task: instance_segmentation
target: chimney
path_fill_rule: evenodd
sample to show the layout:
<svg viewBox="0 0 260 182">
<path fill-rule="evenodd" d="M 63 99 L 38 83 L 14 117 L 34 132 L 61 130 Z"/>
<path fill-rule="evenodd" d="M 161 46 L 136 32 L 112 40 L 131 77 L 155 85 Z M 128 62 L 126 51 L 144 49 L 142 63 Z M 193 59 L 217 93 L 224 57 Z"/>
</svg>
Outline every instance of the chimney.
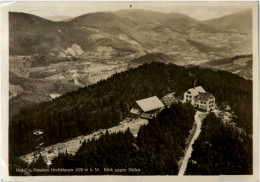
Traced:
<svg viewBox="0 0 260 182">
<path fill-rule="evenodd" d="M 195 88 L 197 80 L 195 80 L 194 83 L 193 88 Z"/>
</svg>

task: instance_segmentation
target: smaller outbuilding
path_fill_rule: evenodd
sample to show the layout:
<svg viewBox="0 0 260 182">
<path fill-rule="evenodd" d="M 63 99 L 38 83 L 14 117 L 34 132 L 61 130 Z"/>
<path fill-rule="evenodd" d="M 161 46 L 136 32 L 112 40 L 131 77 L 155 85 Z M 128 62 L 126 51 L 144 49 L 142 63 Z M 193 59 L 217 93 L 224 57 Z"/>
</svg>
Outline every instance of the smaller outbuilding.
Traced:
<svg viewBox="0 0 260 182">
<path fill-rule="evenodd" d="M 136 107 L 131 109 L 130 112 L 131 115 L 135 115 L 139 116 L 139 114 L 141 118 L 150 119 L 154 117 L 163 107 L 164 109 L 164 105 L 161 101 L 157 96 L 153 96 L 148 98 L 136 101 Z"/>
<path fill-rule="evenodd" d="M 147 113 L 151 113 L 158 112 L 162 107 L 163 109 L 164 105 L 157 96 L 152 96 L 154 97 L 151 97 L 144 99 L 136 101 L 137 105 L 141 108 L 143 112 Z"/>
</svg>

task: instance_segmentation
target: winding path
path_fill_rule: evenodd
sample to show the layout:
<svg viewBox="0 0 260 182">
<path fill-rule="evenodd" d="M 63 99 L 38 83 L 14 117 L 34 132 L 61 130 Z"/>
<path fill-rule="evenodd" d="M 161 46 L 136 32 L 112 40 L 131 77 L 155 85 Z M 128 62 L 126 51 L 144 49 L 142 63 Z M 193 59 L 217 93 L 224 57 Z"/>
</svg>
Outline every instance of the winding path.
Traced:
<svg viewBox="0 0 260 182">
<path fill-rule="evenodd" d="M 194 118 L 197 126 L 196 129 L 196 130 L 192 139 L 189 145 L 183 160 L 179 171 L 178 176 L 183 176 L 186 170 L 189 159 L 191 157 L 192 149 L 193 151 L 192 145 L 193 145 L 195 141 L 198 137 L 201 131 L 201 125 L 203 120 L 206 116 L 206 114 L 202 112 L 198 111 L 195 114 Z"/>
</svg>

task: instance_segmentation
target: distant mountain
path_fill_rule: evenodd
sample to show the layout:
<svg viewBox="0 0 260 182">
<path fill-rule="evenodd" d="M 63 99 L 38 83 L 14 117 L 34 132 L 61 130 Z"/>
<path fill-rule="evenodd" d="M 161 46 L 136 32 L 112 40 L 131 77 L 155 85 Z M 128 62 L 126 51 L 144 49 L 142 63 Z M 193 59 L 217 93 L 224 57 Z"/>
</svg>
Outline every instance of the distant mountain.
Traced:
<svg viewBox="0 0 260 182">
<path fill-rule="evenodd" d="M 132 21 L 110 13 L 92 13 L 84 15 L 67 22 L 55 22 L 48 20 L 46 20 L 36 16 L 22 13 L 9 13 L 10 25 L 10 54 L 15 55 L 26 55 L 46 53 L 60 53 L 75 44 L 79 45 L 85 51 L 95 49 L 99 46 L 108 46 L 120 50 L 123 48 L 127 50 L 129 47 L 130 51 L 136 51 L 138 50 L 127 41 L 127 34 L 130 34 L 138 39 L 137 32 L 132 30 L 136 25 Z M 141 40 L 146 40 L 143 38 L 138 38 Z M 123 38 L 118 37 L 121 34 Z M 123 33 L 129 31 L 129 33 Z"/>
<path fill-rule="evenodd" d="M 154 24 L 159 26 L 166 27 L 174 31 L 186 31 L 191 28 L 195 28 L 201 30 L 209 31 L 211 28 L 211 30 L 215 29 L 213 28 L 202 23 L 202 22 L 183 14 L 177 13 L 171 12 L 173 13 L 165 13 L 147 10 L 144 10 L 134 9 L 132 10 L 122 10 L 115 12 L 117 14 L 122 16 L 132 18 L 130 19 L 134 20 L 140 24 L 150 24 L 150 25 Z M 208 30 L 205 30 L 207 26 Z M 179 32 L 183 34 L 185 32 Z"/>
<path fill-rule="evenodd" d="M 61 41 L 62 37 L 58 31 L 60 24 L 52 21 L 41 18 L 37 16 L 23 13 L 9 13 L 9 43 L 10 55 L 25 55 L 40 54 L 52 52 L 56 50 L 60 47 L 65 46 L 63 41 Z"/>
<path fill-rule="evenodd" d="M 186 30 L 199 24 L 199 21 L 192 18 L 186 15 L 185 15 L 178 13 L 162 13 L 153 11 L 145 10 L 147 11 L 141 10 L 122 10 L 117 12 L 117 14 L 122 15 L 120 16 L 128 17 L 142 25 L 159 26 L 156 28 L 163 27 L 167 28 L 175 32 L 178 32 L 182 34 L 185 32 L 186 34 Z"/>
<path fill-rule="evenodd" d="M 160 20 L 162 20 L 165 16 L 166 15 L 165 13 L 152 11 L 146 10 L 134 9 L 128 10 L 130 9 L 123 9 L 125 10 L 121 10 L 114 12 L 116 14 L 125 17 L 127 17 L 134 20 L 139 23 L 145 23 L 156 24 L 160 24 Z"/>
<path fill-rule="evenodd" d="M 251 30 L 252 32 L 252 9 L 249 9 L 244 11 L 238 12 L 230 15 L 222 16 L 224 17 L 209 20 L 202 22 L 204 23 L 211 26 L 215 27 L 217 29 L 229 31 L 236 31 L 246 33 L 250 33 Z"/>
<path fill-rule="evenodd" d="M 145 10 L 123 10 L 114 12 L 103 12 L 89 13 L 66 21 L 56 22 L 44 19 L 36 16 L 23 13 L 9 12 L 9 18 L 10 22 L 9 26 L 10 30 L 10 55 L 17 55 L 48 54 L 52 53 L 58 56 L 65 55 L 65 51 L 75 45 L 80 47 L 84 52 L 81 57 L 91 57 L 101 59 L 120 59 L 124 60 L 127 56 L 139 56 L 145 53 L 161 52 L 168 55 L 174 55 L 177 60 L 182 60 L 183 64 L 188 64 L 193 61 L 200 59 L 205 59 L 209 60 L 234 56 L 238 54 L 251 54 L 252 48 L 251 44 L 252 34 L 248 28 L 252 23 L 252 19 L 251 10 L 233 14 L 218 19 L 205 21 L 199 21 L 183 14 L 175 13 L 163 13 Z M 238 34 L 231 29 L 239 29 Z M 200 47 L 206 48 L 201 51 Z M 244 34 L 245 30 L 249 34 Z"/>
</svg>

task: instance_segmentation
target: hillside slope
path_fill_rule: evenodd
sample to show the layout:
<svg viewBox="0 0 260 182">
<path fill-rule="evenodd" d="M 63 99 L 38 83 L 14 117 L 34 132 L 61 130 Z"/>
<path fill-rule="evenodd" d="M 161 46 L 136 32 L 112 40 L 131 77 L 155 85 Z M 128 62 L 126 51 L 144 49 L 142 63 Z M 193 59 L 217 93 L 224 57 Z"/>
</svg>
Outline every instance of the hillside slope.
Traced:
<svg viewBox="0 0 260 182">
<path fill-rule="evenodd" d="M 160 98 L 170 92 L 175 92 L 177 96 L 182 97 L 183 93 L 189 88 L 193 86 L 194 81 L 197 80 L 197 84 L 202 86 L 209 92 L 213 93 L 219 106 L 228 103 L 239 118 L 237 121 L 237 125 L 244 128 L 247 132 L 251 133 L 252 129 L 252 82 L 227 72 L 219 71 L 216 72 L 208 69 L 201 69 L 197 67 L 189 68 L 180 67 L 172 64 L 156 63 L 150 63 L 125 72 L 115 74 L 107 80 L 103 80 L 97 83 L 73 92 L 68 93 L 56 99 L 30 108 L 24 109 L 12 119 L 10 127 L 10 151 L 15 152 L 11 155 L 21 155 L 34 149 L 35 144 L 33 139 L 32 132 L 36 129 L 40 129 L 44 131 L 44 145 L 56 143 L 83 134 L 87 134 L 102 128 L 106 128 L 117 125 L 129 112 L 136 100 L 156 95 Z M 236 92 L 233 92 L 235 88 Z"/>
<path fill-rule="evenodd" d="M 252 71 L 253 67 L 252 66 L 253 62 L 252 59 L 253 59 L 252 55 L 240 55 L 242 56 L 237 56 L 229 58 L 214 60 L 209 61 L 201 64 L 198 66 L 204 67 L 221 70 L 230 72 L 241 76 L 248 79 L 252 79 Z"/>
<path fill-rule="evenodd" d="M 10 55 L 22 55 L 43 54 L 58 49 L 65 43 L 61 41 L 62 37 L 57 30 L 59 27 L 60 23 L 56 23 L 36 16 L 24 13 L 20 13 L 10 12 L 9 15 L 9 43 Z"/>
<path fill-rule="evenodd" d="M 18 113 L 20 110 L 22 108 L 37 104 L 43 102 L 47 101 L 52 100 L 52 96 L 51 98 L 52 93 L 54 93 L 60 95 L 64 94 L 69 91 L 75 90 L 79 88 L 80 87 L 72 83 L 66 83 L 51 81 L 53 80 L 36 79 L 21 77 L 17 75 L 10 71 L 9 76 L 9 117 L 12 118 L 14 114 Z"/>
<path fill-rule="evenodd" d="M 241 12 L 211 21 L 199 21 L 185 15 L 177 13 L 164 13 L 142 10 L 123 10 L 114 12 L 100 12 L 84 14 L 69 21 L 59 22 L 55 22 L 32 15 L 21 13 L 9 12 L 10 46 L 10 55 L 53 54 L 60 56 L 65 54 L 66 50 L 74 45 L 79 46 L 83 51 L 81 57 L 85 58 L 108 59 L 112 60 L 116 59 L 129 60 L 128 56 L 139 56 L 149 52 L 161 52 L 170 55 L 174 55 L 177 59 L 181 59 L 183 63 L 194 61 L 200 59 L 205 59 L 209 60 L 234 56 L 238 54 L 250 54 L 252 50 L 251 42 L 252 34 L 250 27 L 252 24 L 252 16 L 249 11 Z M 206 51 L 199 47 L 207 47 Z M 216 21 L 219 26 L 214 26 Z M 231 28 L 236 30 L 229 31 Z"/>
<path fill-rule="evenodd" d="M 225 29 L 227 31 L 235 31 L 240 32 L 247 33 L 252 30 L 252 21 L 247 21 L 251 19 L 252 19 L 252 9 L 250 9 L 243 11 L 239 12 L 229 15 L 224 16 L 220 18 L 213 19 L 204 21 L 203 23 L 214 27 L 221 30 L 221 29 Z"/>
</svg>

